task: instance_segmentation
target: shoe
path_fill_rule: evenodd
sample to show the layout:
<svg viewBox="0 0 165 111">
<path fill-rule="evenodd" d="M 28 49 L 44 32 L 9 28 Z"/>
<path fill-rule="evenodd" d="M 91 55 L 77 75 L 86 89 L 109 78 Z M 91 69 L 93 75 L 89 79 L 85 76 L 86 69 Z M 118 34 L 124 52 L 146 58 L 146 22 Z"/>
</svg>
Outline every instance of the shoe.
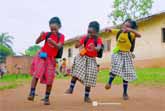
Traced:
<svg viewBox="0 0 165 111">
<path fill-rule="evenodd" d="M 29 95 L 27 99 L 30 101 L 34 101 L 34 97 L 36 96 Z"/>
<path fill-rule="evenodd" d="M 123 94 L 123 100 L 128 100 L 129 98 L 128 94 Z"/>
<path fill-rule="evenodd" d="M 105 87 L 106 90 L 108 90 L 112 87 L 111 86 L 110 84 L 106 84 Z"/>
<path fill-rule="evenodd" d="M 69 89 L 68 88 L 65 92 L 65 94 L 72 94 L 73 92 L 73 90 Z"/>
<path fill-rule="evenodd" d="M 49 99 L 43 99 L 44 103 L 44 105 L 50 105 L 50 103 Z"/>
<path fill-rule="evenodd" d="M 85 97 L 84 100 L 85 103 L 91 103 L 92 101 L 89 97 Z"/>
</svg>

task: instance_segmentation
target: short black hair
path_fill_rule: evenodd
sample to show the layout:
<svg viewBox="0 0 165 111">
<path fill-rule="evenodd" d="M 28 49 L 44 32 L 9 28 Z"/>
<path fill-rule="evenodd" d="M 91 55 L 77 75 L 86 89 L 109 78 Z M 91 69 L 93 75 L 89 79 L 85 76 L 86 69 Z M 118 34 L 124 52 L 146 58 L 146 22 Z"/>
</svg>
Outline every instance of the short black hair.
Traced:
<svg viewBox="0 0 165 111">
<path fill-rule="evenodd" d="M 134 29 L 138 30 L 136 29 L 138 29 L 138 25 L 137 25 L 136 21 L 129 18 L 130 19 L 126 19 L 124 23 L 129 22 L 131 24 L 131 28 Z"/>
<path fill-rule="evenodd" d="M 92 21 L 91 23 L 90 21 L 88 28 L 92 28 L 98 33 L 100 30 L 100 24 L 96 21 Z"/>
<path fill-rule="evenodd" d="M 62 24 L 61 26 L 61 21 L 59 17 L 52 17 L 49 21 L 49 25 L 53 24 L 57 24 L 61 29 Z"/>
</svg>

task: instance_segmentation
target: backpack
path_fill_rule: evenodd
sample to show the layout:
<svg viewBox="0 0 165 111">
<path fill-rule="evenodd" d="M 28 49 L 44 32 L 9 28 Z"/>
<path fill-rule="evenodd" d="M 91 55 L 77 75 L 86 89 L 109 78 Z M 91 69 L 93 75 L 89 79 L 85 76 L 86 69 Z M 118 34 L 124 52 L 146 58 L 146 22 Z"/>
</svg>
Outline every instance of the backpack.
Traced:
<svg viewBox="0 0 165 111">
<path fill-rule="evenodd" d="M 131 44 L 130 52 L 134 52 L 135 46 L 135 39 L 132 40 L 131 38 L 131 34 L 132 33 L 128 32 L 128 38 Z M 117 41 L 119 37 L 122 32 L 121 30 L 117 33 L 116 40 Z"/>
<path fill-rule="evenodd" d="M 56 58 L 62 58 L 63 50 L 63 45 L 58 51 Z M 46 43 L 48 39 L 51 35 L 53 33 L 49 32 L 48 33 L 46 37 L 45 43 Z M 58 34 L 57 37 L 58 35 L 57 44 L 60 40 L 61 34 L 59 32 Z"/>
<path fill-rule="evenodd" d="M 97 53 L 97 57 L 99 58 L 102 58 L 104 50 L 104 45 L 102 43 L 101 48 Z M 89 37 L 87 36 L 84 41 L 84 45 L 85 47 L 89 39 Z M 94 37 L 94 42 L 96 48 L 97 46 L 97 41 L 98 37 L 96 37 L 98 36 Z"/>
</svg>

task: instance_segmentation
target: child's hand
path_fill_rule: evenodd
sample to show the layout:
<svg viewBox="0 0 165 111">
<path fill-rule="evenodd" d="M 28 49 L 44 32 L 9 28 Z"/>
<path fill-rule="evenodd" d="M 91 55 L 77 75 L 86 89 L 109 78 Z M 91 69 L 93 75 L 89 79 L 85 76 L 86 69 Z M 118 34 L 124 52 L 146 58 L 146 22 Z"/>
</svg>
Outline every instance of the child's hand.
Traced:
<svg viewBox="0 0 165 111">
<path fill-rule="evenodd" d="M 95 50 L 95 45 L 92 43 L 91 42 L 88 46 L 91 48 L 88 50 L 92 51 Z"/>
<path fill-rule="evenodd" d="M 126 27 L 121 30 L 124 32 L 131 32 L 133 29 Z"/>
<path fill-rule="evenodd" d="M 55 47 L 56 43 L 50 38 L 48 38 L 47 42 L 48 42 L 50 47 Z"/>
<path fill-rule="evenodd" d="M 48 43 L 52 43 L 51 44 L 55 42 L 50 38 L 48 38 Z"/>
<path fill-rule="evenodd" d="M 40 36 L 44 36 L 42 35 L 46 32 L 42 31 L 40 34 Z"/>
</svg>

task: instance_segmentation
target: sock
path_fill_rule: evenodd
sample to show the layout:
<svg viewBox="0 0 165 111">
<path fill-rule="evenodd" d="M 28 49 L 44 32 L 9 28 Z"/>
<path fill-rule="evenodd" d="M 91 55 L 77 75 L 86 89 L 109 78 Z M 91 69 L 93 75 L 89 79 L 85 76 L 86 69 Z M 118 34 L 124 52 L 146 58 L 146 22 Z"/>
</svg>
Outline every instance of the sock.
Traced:
<svg viewBox="0 0 165 111">
<path fill-rule="evenodd" d="M 71 91 L 73 91 L 76 83 L 76 81 L 72 80 L 71 79 L 70 87 Z"/>
<path fill-rule="evenodd" d="M 90 93 L 90 87 L 85 87 L 85 98 L 88 98 Z"/>
<path fill-rule="evenodd" d="M 127 95 L 125 94 L 127 94 L 128 85 L 128 81 L 123 80 L 123 94 Z"/>
<path fill-rule="evenodd" d="M 110 71 L 110 75 L 109 82 L 107 82 L 111 85 L 115 77 L 115 75 L 111 72 Z"/>
<path fill-rule="evenodd" d="M 31 88 L 30 94 L 31 96 L 35 96 L 35 88 Z"/>
<path fill-rule="evenodd" d="M 46 92 L 45 95 L 45 99 L 49 99 L 50 93 L 51 92 Z"/>
</svg>

